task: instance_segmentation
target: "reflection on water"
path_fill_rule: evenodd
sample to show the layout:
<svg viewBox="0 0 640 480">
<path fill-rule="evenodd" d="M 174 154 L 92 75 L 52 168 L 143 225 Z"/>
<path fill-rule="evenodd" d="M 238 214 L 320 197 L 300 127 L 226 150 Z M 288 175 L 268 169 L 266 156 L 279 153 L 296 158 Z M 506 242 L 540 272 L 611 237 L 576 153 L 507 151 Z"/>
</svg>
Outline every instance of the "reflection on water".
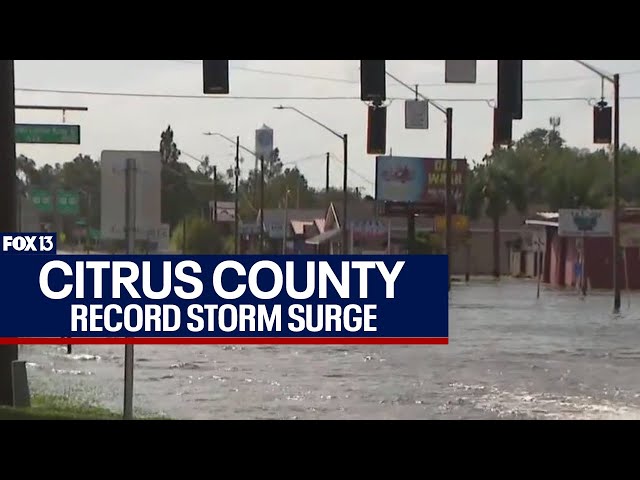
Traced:
<svg viewBox="0 0 640 480">
<path fill-rule="evenodd" d="M 136 346 L 135 406 L 146 412 L 163 413 L 175 418 L 277 418 L 300 419 L 360 418 L 403 419 L 443 418 L 640 419 L 640 297 L 624 298 L 621 315 L 612 315 L 612 294 L 596 293 L 583 299 L 574 291 L 543 290 L 540 299 L 536 299 L 536 282 L 504 280 L 499 282 L 481 281 L 454 285 L 451 296 L 450 323 L 450 346 L 155 346 Z M 74 346 L 74 354 L 68 357 L 64 346 L 22 346 L 21 357 L 27 360 L 33 390 L 78 395 L 116 409 L 122 406 L 123 346 Z M 428 317 L 428 305 L 416 314 Z"/>
</svg>

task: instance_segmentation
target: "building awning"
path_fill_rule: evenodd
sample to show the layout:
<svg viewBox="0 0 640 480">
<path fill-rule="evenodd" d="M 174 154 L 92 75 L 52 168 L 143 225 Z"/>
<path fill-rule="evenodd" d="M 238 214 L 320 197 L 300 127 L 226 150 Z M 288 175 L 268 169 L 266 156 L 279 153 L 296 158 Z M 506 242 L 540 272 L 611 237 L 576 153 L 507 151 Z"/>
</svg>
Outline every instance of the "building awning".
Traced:
<svg viewBox="0 0 640 480">
<path fill-rule="evenodd" d="M 319 245 L 328 241 L 334 238 L 340 233 L 340 229 L 336 228 L 322 233 L 316 236 L 306 240 L 306 244 L 315 245 Z"/>
<path fill-rule="evenodd" d="M 559 223 L 558 222 L 539 220 L 526 220 L 525 223 L 526 225 L 541 226 L 558 227 Z"/>
</svg>

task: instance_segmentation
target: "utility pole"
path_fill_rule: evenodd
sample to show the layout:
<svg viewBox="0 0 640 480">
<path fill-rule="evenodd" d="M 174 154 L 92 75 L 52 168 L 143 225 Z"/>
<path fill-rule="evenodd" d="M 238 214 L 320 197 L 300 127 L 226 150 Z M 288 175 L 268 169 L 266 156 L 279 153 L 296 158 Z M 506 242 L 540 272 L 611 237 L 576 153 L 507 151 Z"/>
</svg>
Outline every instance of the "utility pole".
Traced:
<svg viewBox="0 0 640 480">
<path fill-rule="evenodd" d="M 16 228 L 17 209 L 16 204 L 16 165 L 15 142 L 15 101 L 14 60 L 0 60 L 0 232 L 14 232 Z M 0 345 L 0 405 L 7 406 L 13 406 L 12 362 L 18 359 L 18 345 Z M 6 306 L 0 321 L 8 322 L 11 314 Z M 3 272 L 6 276 L 9 272 Z"/>
<path fill-rule="evenodd" d="M 348 223 L 347 212 L 348 208 L 347 204 L 348 194 L 348 177 L 348 138 L 347 134 L 341 134 L 332 129 L 314 118 L 306 114 L 300 110 L 294 107 L 281 105 L 273 108 L 280 110 L 292 110 L 319 126 L 328 131 L 343 141 L 343 196 L 343 203 L 342 224 L 340 225 L 342 232 L 342 253 L 343 255 L 348 253 L 349 244 Z"/>
<path fill-rule="evenodd" d="M 237 136 L 236 141 L 235 175 L 235 185 L 234 226 L 234 252 L 237 256 L 239 253 L 239 220 L 238 216 L 239 214 L 238 210 L 239 202 L 239 174 L 240 176 L 239 161 L 240 138 L 241 137 Z"/>
<path fill-rule="evenodd" d="M 260 157 L 260 224 L 259 243 L 260 241 L 259 251 L 261 254 L 264 253 L 264 190 L 265 186 L 264 175 L 264 157 L 262 154 Z"/>
<path fill-rule="evenodd" d="M 415 230 L 415 215 L 412 204 L 409 204 L 407 214 L 407 254 L 413 254 L 414 250 Z"/>
<path fill-rule="evenodd" d="M 128 256 L 134 254 L 135 250 L 136 207 L 135 189 L 136 185 L 135 177 L 136 173 L 136 159 L 127 159 L 125 175 L 126 183 L 125 214 L 125 220 L 127 251 Z M 125 420 L 129 420 L 133 418 L 133 400 L 134 368 L 134 348 L 132 344 L 127 344 L 125 347 L 124 372 L 124 401 L 123 416 Z"/>
<path fill-rule="evenodd" d="M 182 254 L 186 254 L 187 246 L 187 228 L 186 224 L 187 222 L 187 218 L 186 215 L 183 219 L 182 226 L 182 237 L 183 235 L 182 242 Z"/>
<path fill-rule="evenodd" d="M 214 183 L 213 188 L 213 192 L 214 210 L 213 215 L 214 223 L 217 227 L 217 166 L 213 166 L 213 177 Z"/>
<path fill-rule="evenodd" d="M 452 149 L 452 131 L 453 111 L 450 107 L 446 109 L 446 187 L 445 185 L 446 193 L 445 192 L 446 199 L 445 203 L 446 219 L 446 252 L 448 260 L 448 288 L 451 289 L 451 266 L 452 244 L 452 202 L 451 189 Z"/>
<path fill-rule="evenodd" d="M 289 192 L 288 187 L 285 193 L 284 206 L 284 215 L 283 230 L 282 253 L 284 256 L 286 253 L 286 245 L 288 226 L 288 202 Z"/>
<path fill-rule="evenodd" d="M 619 184 L 619 151 L 620 115 L 619 74 L 615 74 L 613 78 L 614 88 L 614 127 L 613 162 L 613 214 L 614 218 L 613 233 L 613 275 L 614 297 L 614 313 L 619 313 L 621 305 L 621 298 L 620 285 L 618 279 L 618 268 L 621 257 L 619 227 L 620 219 Z"/>
<path fill-rule="evenodd" d="M 619 139 L 620 127 L 619 104 L 620 96 L 619 73 L 611 76 L 603 72 L 591 65 L 581 60 L 573 60 L 600 77 L 602 81 L 606 80 L 613 84 L 614 90 L 613 153 L 613 177 L 612 181 L 613 185 L 613 253 L 612 270 L 614 294 L 614 313 L 619 313 L 621 302 L 620 281 L 619 283 L 618 274 L 621 258 L 621 254 L 619 230 L 620 215 L 619 188 Z"/>
<path fill-rule="evenodd" d="M 325 185 L 325 191 L 327 198 L 327 202 L 328 200 L 329 193 L 330 179 L 330 175 L 329 177 L 330 169 L 330 154 L 328 151 L 326 154 L 326 164 Z"/>
<path fill-rule="evenodd" d="M 347 178 L 348 172 L 348 138 L 347 134 L 343 134 L 343 210 L 342 240 L 343 246 L 342 251 L 343 255 L 348 254 L 349 243 L 348 230 L 348 222 L 347 215 L 348 209 L 347 205 L 348 199 L 348 182 Z"/>
</svg>

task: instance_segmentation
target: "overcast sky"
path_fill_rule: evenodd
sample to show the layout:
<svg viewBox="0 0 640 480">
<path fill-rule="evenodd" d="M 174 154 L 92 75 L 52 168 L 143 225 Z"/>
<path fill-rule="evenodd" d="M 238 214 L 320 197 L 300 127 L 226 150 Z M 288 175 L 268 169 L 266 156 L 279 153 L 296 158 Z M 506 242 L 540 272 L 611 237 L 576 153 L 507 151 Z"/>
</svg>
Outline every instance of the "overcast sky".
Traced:
<svg viewBox="0 0 640 480">
<path fill-rule="evenodd" d="M 295 106 L 339 132 L 349 134 L 349 163 L 355 172 L 350 174 L 349 184 L 373 192 L 374 157 L 366 154 L 366 106 L 359 99 L 359 60 L 231 60 L 230 91 L 229 97 L 204 97 L 202 92 L 202 69 L 200 60 L 134 60 L 18 61 L 16 65 L 16 103 L 22 105 L 59 105 L 88 107 L 88 112 L 66 112 L 66 122 L 81 125 L 82 144 L 78 146 L 49 146 L 17 145 L 17 153 L 32 157 L 39 164 L 69 161 L 80 152 L 99 160 L 102 149 L 158 150 L 161 131 L 171 124 L 179 148 L 197 158 L 210 154 L 215 164 L 226 169 L 233 160 L 234 146 L 220 138 L 203 136 L 204 131 L 216 131 L 231 137 L 240 136 L 242 144 L 253 150 L 255 130 L 264 124 L 274 129 L 275 144 L 280 150 L 283 161 L 296 163 L 314 187 L 324 185 L 324 153 L 330 152 L 342 158 L 342 145 L 340 140 L 292 111 L 272 109 L 279 104 Z M 570 100 L 566 98 L 600 98 L 601 83 L 598 77 L 571 60 L 526 60 L 524 66 L 524 97 L 524 120 L 514 122 L 515 138 L 534 128 L 548 128 L 551 116 L 561 117 L 560 133 L 571 145 L 592 148 L 592 107 L 584 100 Z M 420 93 L 454 108 L 453 155 L 477 161 L 492 148 L 492 110 L 485 101 L 446 101 L 450 99 L 493 99 L 496 95 L 496 60 L 479 61 L 477 85 L 444 85 L 444 60 L 387 60 L 387 71 L 409 84 L 421 84 Z M 404 130 L 404 99 L 414 97 L 406 88 L 388 78 L 386 95 L 393 100 L 389 106 L 387 144 L 396 156 L 445 156 L 445 132 L 444 115 L 430 108 L 430 130 Z M 637 146 L 640 120 L 640 60 L 591 60 L 592 64 L 608 72 L 621 74 L 621 97 L 639 97 L 621 100 L 621 143 Z M 63 114 L 57 112 L 17 110 L 16 122 L 29 123 L 61 123 Z M 200 98 L 175 98 L 98 95 L 86 92 L 173 95 L 192 95 Z M 332 160 L 331 183 L 341 187 L 342 165 Z M 352 97 L 345 99 L 289 99 L 285 97 Z M 34 92 L 27 89 L 73 91 L 77 93 Z M 607 83 L 604 96 L 612 103 L 612 88 Z M 184 155 L 183 159 L 194 166 L 198 163 Z M 273 97 L 268 99 L 234 98 L 230 97 Z"/>
</svg>

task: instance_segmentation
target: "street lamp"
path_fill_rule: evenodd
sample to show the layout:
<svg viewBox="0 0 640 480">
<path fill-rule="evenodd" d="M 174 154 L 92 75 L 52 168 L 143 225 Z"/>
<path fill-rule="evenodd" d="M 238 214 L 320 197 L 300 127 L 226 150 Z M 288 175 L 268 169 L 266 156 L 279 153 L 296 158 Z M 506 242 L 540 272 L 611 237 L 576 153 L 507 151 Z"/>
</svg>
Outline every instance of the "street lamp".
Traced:
<svg viewBox="0 0 640 480">
<path fill-rule="evenodd" d="M 573 60 L 597 75 L 603 80 L 606 80 L 614 85 L 614 120 L 613 157 L 613 244 L 613 276 L 614 298 L 614 313 L 618 313 L 621 305 L 621 294 L 618 279 L 618 264 L 620 257 L 619 216 L 619 135 L 620 128 L 619 123 L 619 73 L 611 76 L 604 73 L 593 66 L 581 60 Z"/>
<path fill-rule="evenodd" d="M 347 206 L 348 194 L 348 181 L 347 177 L 348 169 L 348 138 L 347 134 L 340 134 L 326 125 L 296 108 L 291 106 L 284 106 L 280 105 L 273 108 L 279 110 L 291 110 L 302 116 L 331 133 L 343 141 L 343 203 L 342 226 L 342 253 L 347 255 L 348 249 L 347 216 L 348 210 Z"/>
<path fill-rule="evenodd" d="M 239 169 L 239 155 L 238 150 L 241 149 L 252 155 L 257 159 L 259 158 L 261 167 L 260 180 L 261 184 L 260 193 L 260 234 L 259 238 L 260 244 L 260 252 L 263 253 L 264 247 L 264 157 L 262 156 L 258 157 L 257 153 L 245 147 L 239 143 L 239 137 L 236 141 L 218 132 L 205 132 L 204 135 L 209 136 L 217 136 L 231 143 L 236 145 L 236 150 L 235 187 L 236 196 L 235 205 L 235 221 L 236 229 L 235 233 L 236 237 L 236 253 L 238 253 L 237 243 L 238 241 L 238 197 L 239 193 L 238 189 Z"/>
<path fill-rule="evenodd" d="M 216 135 L 236 145 L 235 164 L 234 174 L 235 180 L 234 217 L 234 253 L 239 255 L 239 224 L 238 211 L 239 189 L 239 178 L 240 174 L 239 163 L 239 150 L 241 148 L 238 135 L 235 141 L 225 135 L 215 132 L 205 132 L 204 135 L 211 136 Z"/>
</svg>

